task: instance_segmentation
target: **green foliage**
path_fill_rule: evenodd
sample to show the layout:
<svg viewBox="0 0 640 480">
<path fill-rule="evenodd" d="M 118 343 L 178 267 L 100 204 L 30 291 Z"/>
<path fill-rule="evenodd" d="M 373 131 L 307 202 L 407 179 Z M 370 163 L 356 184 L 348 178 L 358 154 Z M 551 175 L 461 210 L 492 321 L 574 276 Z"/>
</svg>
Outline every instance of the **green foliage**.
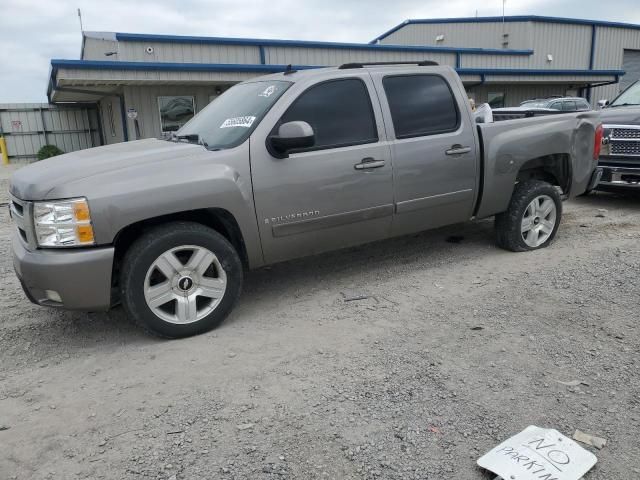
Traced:
<svg viewBox="0 0 640 480">
<path fill-rule="evenodd" d="M 64 152 L 55 145 L 44 145 L 37 153 L 38 160 L 41 160 L 59 155 L 64 154 Z"/>
</svg>

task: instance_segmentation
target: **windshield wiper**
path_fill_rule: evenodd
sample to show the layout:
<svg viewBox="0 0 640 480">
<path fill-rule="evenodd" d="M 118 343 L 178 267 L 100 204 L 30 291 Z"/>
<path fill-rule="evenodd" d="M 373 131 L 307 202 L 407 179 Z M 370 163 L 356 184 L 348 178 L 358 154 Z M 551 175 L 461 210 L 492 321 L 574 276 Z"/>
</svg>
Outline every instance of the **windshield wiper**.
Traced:
<svg viewBox="0 0 640 480">
<path fill-rule="evenodd" d="M 609 108 L 612 108 L 626 106 L 639 106 L 640 104 L 636 103 L 622 103 L 620 104 L 615 104 L 609 105 Z"/>
<path fill-rule="evenodd" d="M 187 140 L 187 142 L 191 143 L 195 143 L 203 146 L 208 147 L 207 143 L 203 140 L 200 138 L 199 134 L 190 134 L 178 135 L 174 133 L 172 133 L 171 138 L 173 140 Z"/>
</svg>

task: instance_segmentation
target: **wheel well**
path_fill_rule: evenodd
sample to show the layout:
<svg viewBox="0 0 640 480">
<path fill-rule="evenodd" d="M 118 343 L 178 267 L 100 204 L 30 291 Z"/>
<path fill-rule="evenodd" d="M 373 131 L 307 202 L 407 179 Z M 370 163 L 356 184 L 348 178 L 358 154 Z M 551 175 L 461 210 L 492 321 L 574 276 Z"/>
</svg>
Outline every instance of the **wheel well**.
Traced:
<svg viewBox="0 0 640 480">
<path fill-rule="evenodd" d="M 248 268 L 248 258 L 246 248 L 242 234 L 237 222 L 231 213 L 223 209 L 212 208 L 214 209 L 203 209 L 174 213 L 143 220 L 127 226 L 118 232 L 114 240 L 115 254 L 112 278 L 114 286 L 118 283 L 120 265 L 125 254 L 131 245 L 142 235 L 151 228 L 155 226 L 175 221 L 190 221 L 202 224 L 211 228 L 223 236 L 231 243 L 238 253 L 245 268 Z"/>
<path fill-rule="evenodd" d="M 520 182 L 531 179 L 536 179 L 545 181 L 561 188 L 563 194 L 567 194 L 571 186 L 571 182 L 572 176 L 570 158 L 565 154 L 555 154 L 529 160 L 520 169 L 517 176 L 517 181 Z"/>
</svg>

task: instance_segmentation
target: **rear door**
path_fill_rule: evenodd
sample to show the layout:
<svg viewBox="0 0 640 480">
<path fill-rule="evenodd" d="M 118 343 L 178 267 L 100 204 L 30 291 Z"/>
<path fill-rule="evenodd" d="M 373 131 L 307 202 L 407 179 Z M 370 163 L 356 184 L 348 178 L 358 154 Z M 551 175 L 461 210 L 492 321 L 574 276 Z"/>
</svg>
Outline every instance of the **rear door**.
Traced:
<svg viewBox="0 0 640 480">
<path fill-rule="evenodd" d="M 373 74 L 384 111 L 387 134 L 390 139 L 394 166 L 394 188 L 395 210 L 392 230 L 394 234 L 402 234 L 469 220 L 472 215 L 478 177 L 478 161 L 473 123 L 468 108 L 459 109 L 468 100 L 462 86 L 441 74 L 436 73 L 396 74 L 382 72 Z"/>
<path fill-rule="evenodd" d="M 393 207 L 392 174 L 390 147 L 386 141 L 381 111 L 370 76 L 365 70 L 354 73 L 346 73 L 343 78 L 314 77 L 315 83 L 296 83 L 263 121 L 251 137 L 251 164 L 256 210 L 265 260 L 269 263 L 340 248 L 383 238 L 390 236 Z M 316 138 L 314 147 L 299 150 L 283 159 L 271 157 L 264 143 L 267 136 L 277 131 L 279 125 L 290 121 L 306 121 L 314 130 Z"/>
</svg>

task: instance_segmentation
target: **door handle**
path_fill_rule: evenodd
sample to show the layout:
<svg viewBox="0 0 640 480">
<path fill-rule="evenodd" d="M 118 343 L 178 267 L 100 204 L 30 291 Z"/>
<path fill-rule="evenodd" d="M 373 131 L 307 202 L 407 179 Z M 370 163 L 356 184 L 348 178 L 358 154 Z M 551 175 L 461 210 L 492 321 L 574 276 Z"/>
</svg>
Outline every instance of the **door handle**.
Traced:
<svg viewBox="0 0 640 480">
<path fill-rule="evenodd" d="M 451 148 L 445 151 L 446 155 L 456 155 L 465 154 L 471 152 L 471 147 L 464 147 L 460 144 L 456 144 L 451 146 Z"/>
<path fill-rule="evenodd" d="M 382 167 L 386 164 L 384 160 L 376 160 L 370 157 L 362 159 L 361 163 L 355 164 L 354 167 L 356 170 L 373 169 Z"/>
</svg>

